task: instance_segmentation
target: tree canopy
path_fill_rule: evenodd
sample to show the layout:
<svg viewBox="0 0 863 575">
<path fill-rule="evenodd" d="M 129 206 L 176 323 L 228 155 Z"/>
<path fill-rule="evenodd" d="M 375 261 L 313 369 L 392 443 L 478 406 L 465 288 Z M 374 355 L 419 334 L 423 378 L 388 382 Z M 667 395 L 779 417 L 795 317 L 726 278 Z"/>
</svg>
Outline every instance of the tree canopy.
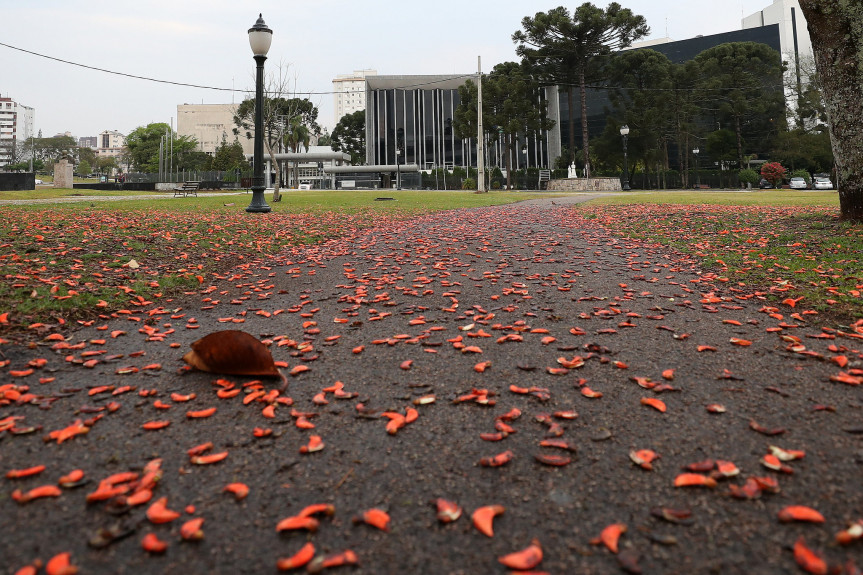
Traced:
<svg viewBox="0 0 863 575">
<path fill-rule="evenodd" d="M 339 121 L 335 127 L 331 135 L 331 148 L 335 151 L 340 151 L 345 152 L 351 155 L 351 165 L 360 165 L 364 163 L 366 158 L 366 140 L 365 123 L 366 115 L 365 110 L 360 110 L 349 114 L 344 115 Z"/>
<path fill-rule="evenodd" d="M 588 82 L 596 77 L 603 58 L 618 50 L 630 46 L 632 42 L 647 35 L 649 31 L 645 18 L 613 1 L 605 10 L 587 2 L 577 7 L 571 15 L 567 9 L 561 6 L 546 13 L 540 12 L 533 17 L 525 17 L 522 21 L 522 30 L 514 33 L 511 38 L 517 45 L 516 53 L 525 60 L 527 65 L 537 70 L 538 75 L 545 84 L 556 84 L 567 89 L 570 113 L 569 132 L 570 151 L 574 154 L 574 142 L 573 87 L 578 86 L 581 104 L 582 143 L 586 177 L 590 175 L 590 159 L 586 96 Z"/>
<path fill-rule="evenodd" d="M 160 146 L 163 137 L 167 136 L 166 150 L 162 153 L 173 166 L 175 170 L 192 169 L 200 169 L 201 163 L 200 152 L 196 152 L 197 140 L 191 136 L 179 136 L 165 123 L 152 123 L 145 126 L 136 127 L 126 138 L 127 156 L 134 170 L 145 172 L 154 173 L 159 171 L 159 160 Z M 173 156 L 167 156 L 171 151 L 173 147 Z"/>
</svg>

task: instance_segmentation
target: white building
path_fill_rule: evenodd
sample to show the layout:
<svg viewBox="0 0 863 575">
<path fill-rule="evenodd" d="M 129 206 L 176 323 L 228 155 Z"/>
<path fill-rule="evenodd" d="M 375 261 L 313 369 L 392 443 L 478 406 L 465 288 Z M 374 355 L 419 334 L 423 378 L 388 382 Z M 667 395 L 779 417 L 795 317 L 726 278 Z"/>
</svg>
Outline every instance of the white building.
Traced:
<svg viewBox="0 0 863 575">
<path fill-rule="evenodd" d="M 182 104 L 177 106 L 177 135 L 194 137 L 198 143 L 198 150 L 213 155 L 217 147 L 225 140 L 229 143 L 233 142 L 235 137 L 233 133 L 234 124 L 233 117 L 237 108 L 236 104 L 207 104 L 197 105 Z M 254 141 L 241 134 L 238 138 L 243 147 L 244 153 L 253 154 Z"/>
<path fill-rule="evenodd" d="M 8 97 L 0 97 L 0 166 L 4 166 L 14 160 L 20 161 L 31 158 L 29 150 L 21 150 L 20 154 L 15 154 L 15 147 L 25 143 L 30 138 L 34 136 L 34 109 L 20 104 Z"/>
<path fill-rule="evenodd" d="M 366 76 L 377 76 L 377 70 L 357 70 L 351 74 L 339 75 L 332 81 L 333 85 L 334 99 L 334 124 L 337 124 L 343 116 L 362 110 L 366 110 L 366 89 L 365 80 Z"/>
<path fill-rule="evenodd" d="M 805 19 L 799 4 L 798 0 L 774 0 L 773 4 L 742 19 L 742 28 L 746 29 L 775 24 L 779 25 L 780 40 L 783 58 L 788 60 L 789 64 L 794 66 L 798 58 L 813 54 L 811 42 Z"/>
<path fill-rule="evenodd" d="M 98 135 L 98 144 L 95 150 L 97 158 L 106 157 L 112 157 L 119 160 L 125 146 L 125 136 L 119 132 L 105 130 Z"/>
</svg>

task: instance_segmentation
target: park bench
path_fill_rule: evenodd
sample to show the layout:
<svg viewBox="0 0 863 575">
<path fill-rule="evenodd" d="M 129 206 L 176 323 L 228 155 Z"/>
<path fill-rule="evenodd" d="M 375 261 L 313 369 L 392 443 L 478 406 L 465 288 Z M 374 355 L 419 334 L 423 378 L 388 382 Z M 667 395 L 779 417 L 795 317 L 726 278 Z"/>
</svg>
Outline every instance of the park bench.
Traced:
<svg viewBox="0 0 863 575">
<path fill-rule="evenodd" d="M 197 192 L 200 185 L 200 181 L 186 181 L 181 186 L 174 189 L 174 197 L 185 197 L 189 195 L 193 195 L 197 198 Z"/>
</svg>

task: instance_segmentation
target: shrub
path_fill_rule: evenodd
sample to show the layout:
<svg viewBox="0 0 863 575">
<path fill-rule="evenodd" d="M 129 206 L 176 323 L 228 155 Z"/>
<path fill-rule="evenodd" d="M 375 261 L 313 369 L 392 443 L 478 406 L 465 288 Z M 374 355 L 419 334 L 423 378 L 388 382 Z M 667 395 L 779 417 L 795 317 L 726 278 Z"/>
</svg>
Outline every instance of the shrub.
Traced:
<svg viewBox="0 0 863 575">
<path fill-rule="evenodd" d="M 805 170 L 797 170 L 792 173 L 790 177 L 802 177 L 806 181 L 807 185 L 811 185 L 811 175 Z"/>
<path fill-rule="evenodd" d="M 754 186 L 758 184 L 760 178 L 758 173 L 754 170 L 750 168 L 747 168 L 740 171 L 738 175 L 739 179 L 742 184 L 750 184 Z"/>
<path fill-rule="evenodd" d="M 476 190 L 477 188 L 477 183 L 475 179 L 471 178 L 467 178 L 463 181 L 462 185 L 462 189 L 465 190 Z"/>
<path fill-rule="evenodd" d="M 770 162 L 762 165 L 761 172 L 761 176 L 772 183 L 774 187 L 779 188 L 787 174 L 787 169 L 777 162 Z"/>
</svg>

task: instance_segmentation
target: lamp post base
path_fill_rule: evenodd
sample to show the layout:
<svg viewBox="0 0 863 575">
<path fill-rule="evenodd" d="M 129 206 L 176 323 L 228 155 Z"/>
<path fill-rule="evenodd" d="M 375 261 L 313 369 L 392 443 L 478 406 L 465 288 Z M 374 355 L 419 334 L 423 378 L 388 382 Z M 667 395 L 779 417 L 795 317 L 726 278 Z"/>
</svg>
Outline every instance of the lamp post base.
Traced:
<svg viewBox="0 0 863 575">
<path fill-rule="evenodd" d="M 251 188 L 252 194 L 251 202 L 245 211 L 252 213 L 266 213 L 271 211 L 271 207 L 266 202 L 264 196 L 265 187 L 261 186 L 254 186 Z"/>
</svg>

